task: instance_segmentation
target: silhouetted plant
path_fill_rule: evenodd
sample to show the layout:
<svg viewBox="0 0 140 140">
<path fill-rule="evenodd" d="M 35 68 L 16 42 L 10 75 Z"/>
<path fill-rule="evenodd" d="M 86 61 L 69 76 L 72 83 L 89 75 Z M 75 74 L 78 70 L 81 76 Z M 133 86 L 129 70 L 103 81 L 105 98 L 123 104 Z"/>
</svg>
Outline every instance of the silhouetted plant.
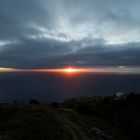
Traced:
<svg viewBox="0 0 140 140">
<path fill-rule="evenodd" d="M 39 101 L 35 99 L 31 99 L 29 102 L 29 104 L 40 104 L 40 102 Z"/>
<path fill-rule="evenodd" d="M 16 100 L 14 100 L 13 103 L 16 104 L 19 102 Z"/>
<path fill-rule="evenodd" d="M 57 108 L 59 107 L 59 103 L 55 102 L 52 102 L 51 105 L 52 107 Z"/>
</svg>

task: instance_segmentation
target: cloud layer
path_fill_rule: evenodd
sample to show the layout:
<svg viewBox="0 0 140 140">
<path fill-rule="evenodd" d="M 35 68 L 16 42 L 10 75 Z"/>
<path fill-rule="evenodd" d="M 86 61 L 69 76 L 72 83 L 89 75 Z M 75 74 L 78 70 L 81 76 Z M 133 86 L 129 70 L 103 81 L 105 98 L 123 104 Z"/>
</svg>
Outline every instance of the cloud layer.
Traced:
<svg viewBox="0 0 140 140">
<path fill-rule="evenodd" d="M 140 19 L 139 14 L 140 10 L 140 1 L 138 0 L 130 1 L 132 0 L 119 0 L 115 1 L 111 0 L 72 0 L 38 0 L 40 1 L 32 0 L 1 0 L 0 3 L 0 67 L 23 68 L 36 68 L 57 67 L 70 65 L 87 66 L 140 66 L 140 56 L 139 58 L 140 50 Z"/>
</svg>

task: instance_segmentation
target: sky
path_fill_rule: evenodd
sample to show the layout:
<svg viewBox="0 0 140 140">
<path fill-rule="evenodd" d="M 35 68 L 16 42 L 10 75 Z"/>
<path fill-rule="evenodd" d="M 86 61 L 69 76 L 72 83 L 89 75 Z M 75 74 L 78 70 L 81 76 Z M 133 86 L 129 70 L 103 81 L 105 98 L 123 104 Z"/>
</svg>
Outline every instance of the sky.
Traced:
<svg viewBox="0 0 140 140">
<path fill-rule="evenodd" d="M 131 67 L 135 68 L 140 67 L 140 1 L 138 0 L 68 0 L 0 0 L 0 65 L 1 69 L 4 68 L 25 69 L 61 67 L 72 65 L 82 67 L 107 67 L 105 66 L 114 67 Z"/>
</svg>

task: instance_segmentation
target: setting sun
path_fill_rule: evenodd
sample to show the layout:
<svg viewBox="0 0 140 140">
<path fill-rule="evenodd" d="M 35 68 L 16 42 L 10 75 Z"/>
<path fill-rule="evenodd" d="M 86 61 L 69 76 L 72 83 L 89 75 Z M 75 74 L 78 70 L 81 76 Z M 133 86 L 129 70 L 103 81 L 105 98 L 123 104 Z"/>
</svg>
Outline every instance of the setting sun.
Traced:
<svg viewBox="0 0 140 140">
<path fill-rule="evenodd" d="M 64 72 L 69 73 L 79 72 L 78 71 L 78 69 L 72 68 L 68 68 L 64 69 Z"/>
</svg>

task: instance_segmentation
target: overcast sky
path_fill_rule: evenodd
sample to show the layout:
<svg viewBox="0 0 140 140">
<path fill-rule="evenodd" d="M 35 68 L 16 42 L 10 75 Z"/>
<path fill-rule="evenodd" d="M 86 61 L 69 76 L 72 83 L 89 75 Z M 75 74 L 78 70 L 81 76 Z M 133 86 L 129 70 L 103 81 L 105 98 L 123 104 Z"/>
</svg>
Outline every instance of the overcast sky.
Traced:
<svg viewBox="0 0 140 140">
<path fill-rule="evenodd" d="M 0 0 L 0 67 L 19 68 L 39 68 L 60 67 L 72 65 L 84 67 L 88 66 L 92 67 L 99 66 L 131 66 L 135 67 L 140 66 L 140 0 Z"/>
</svg>

